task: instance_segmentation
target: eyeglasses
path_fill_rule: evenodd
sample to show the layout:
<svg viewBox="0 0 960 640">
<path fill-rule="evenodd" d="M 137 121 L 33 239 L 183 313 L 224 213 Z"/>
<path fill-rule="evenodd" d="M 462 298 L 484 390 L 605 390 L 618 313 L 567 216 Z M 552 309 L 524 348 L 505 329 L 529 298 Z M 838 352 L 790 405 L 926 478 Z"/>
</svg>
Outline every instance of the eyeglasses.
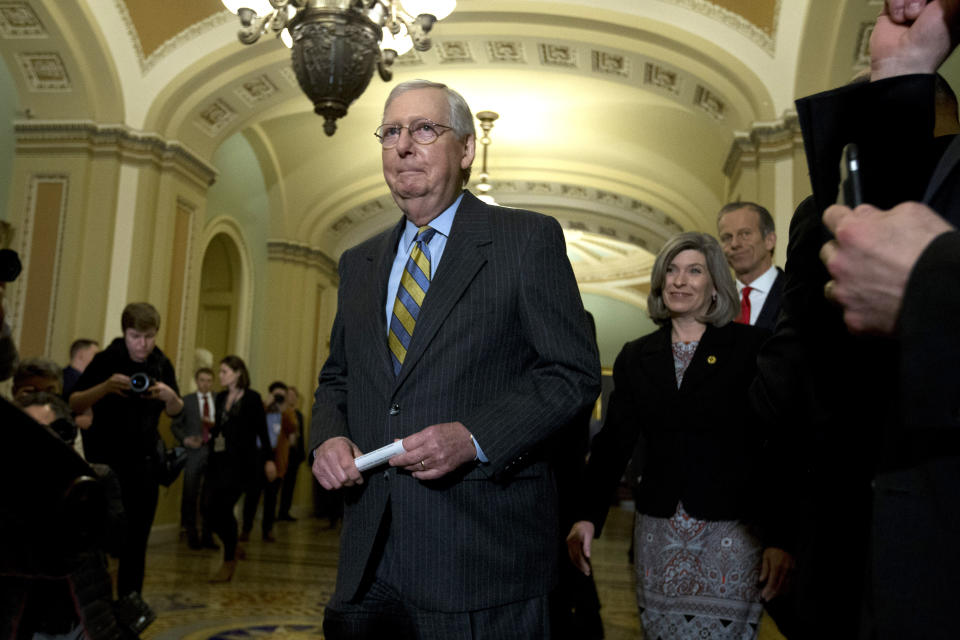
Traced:
<svg viewBox="0 0 960 640">
<path fill-rule="evenodd" d="M 453 127 L 433 122 L 427 119 L 419 119 L 406 126 L 395 124 L 383 124 L 373 133 L 379 140 L 383 148 L 388 149 L 395 147 L 398 143 L 403 129 L 407 129 L 414 142 L 423 145 L 432 144 L 441 135 Z"/>
</svg>

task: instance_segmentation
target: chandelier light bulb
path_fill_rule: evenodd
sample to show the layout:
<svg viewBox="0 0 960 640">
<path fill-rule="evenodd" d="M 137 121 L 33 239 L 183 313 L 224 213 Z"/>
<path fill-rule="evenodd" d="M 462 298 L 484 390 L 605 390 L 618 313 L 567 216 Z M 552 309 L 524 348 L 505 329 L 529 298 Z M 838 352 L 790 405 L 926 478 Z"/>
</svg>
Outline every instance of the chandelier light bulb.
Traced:
<svg viewBox="0 0 960 640">
<path fill-rule="evenodd" d="M 422 14 L 426 14 L 433 15 L 437 20 L 441 20 L 449 16 L 456 6 L 456 0 L 401 0 L 400 4 L 407 13 L 415 17 Z"/>
<path fill-rule="evenodd" d="M 248 8 L 254 11 L 257 15 L 261 17 L 266 15 L 273 11 L 273 7 L 268 0 L 221 0 L 222 4 L 232 13 L 237 14 L 241 8 Z"/>
<path fill-rule="evenodd" d="M 400 56 L 406 53 L 413 48 L 413 41 L 409 34 L 406 26 L 399 22 L 400 26 L 400 30 L 395 36 L 391 31 L 389 27 L 384 27 L 382 31 L 383 35 L 380 45 L 381 50 L 392 49 Z"/>
</svg>

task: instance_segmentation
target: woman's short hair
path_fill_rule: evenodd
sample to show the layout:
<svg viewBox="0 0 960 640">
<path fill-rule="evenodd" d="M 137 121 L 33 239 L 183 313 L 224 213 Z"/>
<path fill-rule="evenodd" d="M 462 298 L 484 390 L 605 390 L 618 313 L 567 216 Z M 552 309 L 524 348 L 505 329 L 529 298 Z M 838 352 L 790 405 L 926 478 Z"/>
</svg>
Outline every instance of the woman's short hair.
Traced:
<svg viewBox="0 0 960 640">
<path fill-rule="evenodd" d="M 237 387 L 244 389 L 250 388 L 250 377 L 244 361 L 239 356 L 233 355 L 226 355 L 219 363 L 224 364 L 234 371 L 238 374 Z"/>
<path fill-rule="evenodd" d="M 421 79 L 416 79 L 397 84 L 390 92 L 384 106 L 384 116 L 392 101 L 400 95 L 412 90 L 427 89 L 437 89 L 445 92 L 449 108 L 449 125 L 460 140 L 464 140 L 470 135 L 476 136 L 476 130 L 473 115 L 469 106 L 461 94 L 444 84 Z M 471 174 L 471 167 L 461 170 L 462 185 L 467 185 Z M 380 119 L 384 123 L 385 118 Z"/>
<path fill-rule="evenodd" d="M 647 299 L 647 311 L 652 320 L 661 326 L 671 322 L 671 313 L 663 299 L 663 293 L 667 268 L 678 254 L 686 250 L 698 251 L 704 255 L 707 269 L 717 295 L 712 301 L 701 321 L 716 326 L 722 326 L 733 320 L 739 314 L 739 300 L 734 282 L 722 250 L 716 239 L 708 234 L 697 232 L 685 232 L 674 236 L 665 243 L 656 259 L 651 276 L 651 289 Z"/>
</svg>

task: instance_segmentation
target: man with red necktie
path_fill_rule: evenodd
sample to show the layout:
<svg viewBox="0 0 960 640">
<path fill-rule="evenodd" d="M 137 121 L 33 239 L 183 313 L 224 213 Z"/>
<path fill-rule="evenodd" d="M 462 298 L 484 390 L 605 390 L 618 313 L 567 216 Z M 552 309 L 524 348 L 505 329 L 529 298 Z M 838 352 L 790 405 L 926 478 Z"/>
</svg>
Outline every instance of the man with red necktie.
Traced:
<svg viewBox="0 0 960 640">
<path fill-rule="evenodd" d="M 184 482 L 181 509 L 181 524 L 186 530 L 188 544 L 192 549 L 215 548 L 205 519 L 203 525 L 204 533 L 201 540 L 197 533 L 196 519 L 199 505 L 201 501 L 203 480 L 207 464 L 208 447 L 204 446 L 209 439 L 210 428 L 214 423 L 214 408 L 212 392 L 213 380 L 213 371 L 204 367 L 196 370 L 195 377 L 197 392 L 184 396 L 184 411 L 172 422 L 171 429 L 174 435 L 187 450 L 187 460 L 184 470 Z"/>
<path fill-rule="evenodd" d="M 772 330 L 778 316 L 783 290 L 784 277 L 782 270 L 773 265 L 773 254 L 776 244 L 774 220 L 767 209 L 753 202 L 732 202 L 722 207 L 718 215 L 718 230 L 720 242 L 729 265 L 735 273 L 738 292 L 741 297 L 741 314 L 735 321 L 745 324 L 749 324 Z"/>
</svg>

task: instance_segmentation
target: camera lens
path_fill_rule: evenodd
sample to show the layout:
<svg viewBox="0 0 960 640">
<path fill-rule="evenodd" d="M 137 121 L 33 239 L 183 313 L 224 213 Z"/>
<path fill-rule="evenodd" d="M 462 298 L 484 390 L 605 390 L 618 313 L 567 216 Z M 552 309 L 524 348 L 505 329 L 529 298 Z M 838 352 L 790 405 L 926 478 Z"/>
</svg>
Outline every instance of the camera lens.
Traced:
<svg viewBox="0 0 960 640">
<path fill-rule="evenodd" d="M 149 375 L 143 372 L 133 374 L 130 378 L 130 389 L 134 392 L 139 394 L 145 392 L 150 387 L 151 381 Z"/>
</svg>

